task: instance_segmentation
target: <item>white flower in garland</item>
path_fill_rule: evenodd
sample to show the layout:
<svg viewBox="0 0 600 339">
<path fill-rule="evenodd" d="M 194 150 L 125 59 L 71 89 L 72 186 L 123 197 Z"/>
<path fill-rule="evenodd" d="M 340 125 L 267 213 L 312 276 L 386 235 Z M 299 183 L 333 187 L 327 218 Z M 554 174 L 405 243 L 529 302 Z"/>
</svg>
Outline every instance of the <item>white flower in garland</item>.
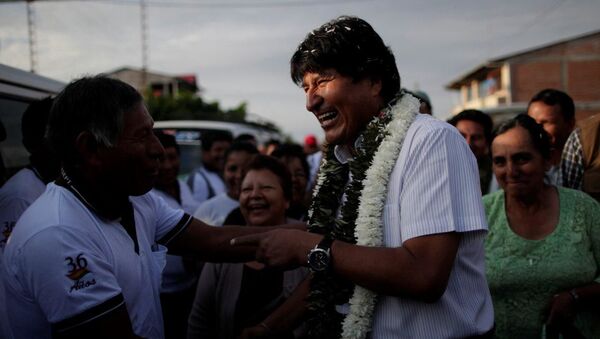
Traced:
<svg viewBox="0 0 600 339">
<path fill-rule="evenodd" d="M 382 216 L 387 194 L 388 183 L 408 130 L 414 119 L 419 109 L 419 101 L 410 95 L 404 94 L 401 99 L 391 110 L 392 120 L 385 127 L 385 137 L 374 155 L 372 164 L 367 170 L 363 188 L 359 201 L 358 216 L 356 220 L 355 234 L 358 245 L 374 247 L 380 247 L 383 243 Z M 350 310 L 343 323 L 342 338 L 353 339 L 364 339 L 371 328 L 372 319 L 377 297 L 376 293 L 357 285 L 349 302 Z M 319 181 L 324 178 L 319 177 Z"/>
</svg>

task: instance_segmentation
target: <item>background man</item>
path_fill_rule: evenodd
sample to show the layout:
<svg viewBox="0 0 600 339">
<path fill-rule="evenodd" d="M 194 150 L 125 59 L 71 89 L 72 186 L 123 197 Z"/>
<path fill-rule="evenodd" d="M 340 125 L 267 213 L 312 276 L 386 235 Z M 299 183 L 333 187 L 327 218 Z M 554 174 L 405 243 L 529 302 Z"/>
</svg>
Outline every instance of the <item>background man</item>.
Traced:
<svg viewBox="0 0 600 339">
<path fill-rule="evenodd" d="M 226 151 L 232 143 L 233 138 L 230 132 L 216 130 L 202 133 L 201 137 L 202 159 L 202 165 L 193 172 L 188 178 L 188 184 L 192 191 L 195 200 L 200 203 L 226 191 L 225 185 L 222 178 L 224 162 L 224 156 Z"/>
<path fill-rule="evenodd" d="M 475 159 L 461 136 L 450 126 L 428 115 L 418 113 L 420 102 L 409 94 L 399 97 L 400 81 L 393 55 L 369 24 L 356 17 L 342 17 L 327 23 L 308 34 L 291 59 L 291 76 L 306 92 L 306 108 L 319 120 L 329 146 L 321 170 L 319 193 L 314 197 L 314 208 L 309 223 L 310 232 L 275 232 L 233 239 L 234 245 L 258 244 L 257 259 L 271 265 L 308 265 L 314 275 L 296 291 L 300 296 L 310 288 L 308 326 L 311 338 L 334 338 L 340 336 L 341 320 L 349 311 L 353 318 L 348 329 L 363 338 L 373 323 L 370 338 L 461 338 L 485 334 L 493 327 L 493 311 L 485 277 L 483 243 L 487 227 L 478 185 Z M 358 298 L 358 306 L 346 305 L 352 290 L 349 286 L 362 286 L 379 294 L 372 318 L 362 319 L 374 297 Z M 289 322 L 289 314 L 276 312 L 263 322 L 273 331 Z M 375 116 L 394 125 L 384 141 L 378 141 L 385 132 L 376 123 L 369 124 Z M 359 200 L 358 196 L 367 195 L 375 186 L 384 186 L 386 193 L 374 195 L 381 201 Z M 365 174 L 370 165 L 375 172 L 388 168 L 389 182 Z M 347 186 L 348 170 L 352 170 L 352 178 L 371 178 L 376 185 L 361 187 L 361 181 L 351 181 Z M 356 211 L 363 209 L 374 219 L 358 225 Z M 381 247 L 359 246 L 353 242 L 377 243 L 374 238 L 381 231 Z M 293 310 L 289 303 L 304 299 L 298 295 L 280 309 Z M 374 152 L 373 165 L 361 161 L 370 157 Z M 343 195 L 344 202 L 339 215 L 337 211 Z"/>
<path fill-rule="evenodd" d="M 203 260 L 248 260 L 254 251 L 252 247 L 231 248 L 228 244 L 234 235 L 263 231 L 265 227 L 211 227 L 191 217 L 183 211 L 169 207 L 161 198 L 149 192 L 158 174 L 163 148 L 153 132 L 153 121 L 143 104 L 141 95 L 132 87 L 120 81 L 100 76 L 76 80 L 68 85 L 57 97 L 50 115 L 47 136 L 62 165 L 60 177 L 31 205 L 18 221 L 5 248 L 5 259 L 2 268 L 7 302 L 0 309 L 9 310 L 8 321 L 3 321 L 0 326 L 8 327 L 15 338 L 164 338 L 159 296 L 161 272 L 165 262 L 166 246 L 174 254 L 194 254 Z"/>
<path fill-rule="evenodd" d="M 561 165 L 563 184 L 566 187 L 582 190 L 600 202 L 600 113 L 580 122 L 580 128 L 576 128 L 571 134 L 568 139 L 563 150 Z"/>
<path fill-rule="evenodd" d="M 559 165 L 565 143 L 575 126 L 575 110 L 574 103 L 571 97 L 564 92 L 554 89 L 544 89 L 532 97 L 528 105 L 527 114 L 536 120 L 536 122 L 542 125 L 545 131 L 549 133 L 551 137 L 552 154 L 551 161 L 552 168 L 548 171 L 547 176 L 551 183 L 557 185 L 562 185 L 561 173 Z"/>
<path fill-rule="evenodd" d="M 495 189 L 498 186 L 494 179 L 494 175 L 492 169 L 492 163 L 490 153 L 490 143 L 492 134 L 493 124 L 492 119 L 486 114 L 478 110 L 465 110 L 447 120 L 451 125 L 455 126 L 460 133 L 465 139 L 471 150 L 476 157 L 479 171 L 480 185 L 483 196 L 493 190 L 492 183 L 494 183 Z"/>
<path fill-rule="evenodd" d="M 24 146 L 30 154 L 30 164 L 18 172 L 8 180 L 0 190 L 0 255 L 13 228 L 22 213 L 44 192 L 47 183 L 55 179 L 59 171 L 59 165 L 53 153 L 48 146 L 44 136 L 51 107 L 53 102 L 50 97 L 31 103 L 23 114 L 21 126 Z"/>
</svg>

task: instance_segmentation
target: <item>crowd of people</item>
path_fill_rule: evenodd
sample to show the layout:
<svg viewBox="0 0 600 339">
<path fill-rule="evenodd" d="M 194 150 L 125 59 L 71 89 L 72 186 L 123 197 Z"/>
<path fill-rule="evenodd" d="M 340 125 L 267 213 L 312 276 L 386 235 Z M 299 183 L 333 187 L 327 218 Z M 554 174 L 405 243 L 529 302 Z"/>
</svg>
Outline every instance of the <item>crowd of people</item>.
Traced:
<svg viewBox="0 0 600 339">
<path fill-rule="evenodd" d="M 23 142 L 31 155 L 29 164 L 0 187 L 0 337 L 5 338 L 546 338 L 600 338 L 600 119 L 597 115 L 576 125 L 574 103 L 568 94 L 556 89 L 542 89 L 532 97 L 525 113 L 495 125 L 492 117 L 478 110 L 465 110 L 445 122 L 433 117 L 431 101 L 425 93 L 402 90 L 394 56 L 374 29 L 361 18 L 341 16 L 309 32 L 291 58 L 291 77 L 306 93 L 306 109 L 317 118 L 326 136 L 322 145 L 310 134 L 301 145 L 271 141 L 259 150 L 255 137 L 219 131 L 202 133 L 202 165 L 181 179 L 179 146 L 173 135 L 157 131 L 139 93 L 128 84 L 100 75 L 73 80 L 58 96 L 33 103 L 22 116 Z"/>
</svg>

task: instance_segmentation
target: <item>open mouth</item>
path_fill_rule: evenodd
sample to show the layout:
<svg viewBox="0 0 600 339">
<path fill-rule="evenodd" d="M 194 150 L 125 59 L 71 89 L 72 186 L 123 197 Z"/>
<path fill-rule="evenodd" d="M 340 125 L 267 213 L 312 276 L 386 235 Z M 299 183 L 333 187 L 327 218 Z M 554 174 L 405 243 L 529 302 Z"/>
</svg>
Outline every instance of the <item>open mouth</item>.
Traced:
<svg viewBox="0 0 600 339">
<path fill-rule="evenodd" d="M 338 116 L 338 113 L 334 111 L 329 111 L 331 112 L 326 112 L 322 114 L 317 115 L 317 119 L 318 119 L 323 129 L 330 127 Z"/>
</svg>

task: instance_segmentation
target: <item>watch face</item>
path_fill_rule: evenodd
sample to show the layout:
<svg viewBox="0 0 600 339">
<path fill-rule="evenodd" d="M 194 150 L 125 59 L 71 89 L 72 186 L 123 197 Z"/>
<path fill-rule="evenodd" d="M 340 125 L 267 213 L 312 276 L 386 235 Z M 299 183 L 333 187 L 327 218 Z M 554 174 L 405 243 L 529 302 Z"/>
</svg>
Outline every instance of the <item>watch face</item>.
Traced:
<svg viewBox="0 0 600 339">
<path fill-rule="evenodd" d="M 310 268 L 314 271 L 323 271 L 327 269 L 329 265 L 329 255 L 328 251 L 318 248 L 312 250 L 309 255 L 309 262 Z"/>
</svg>

